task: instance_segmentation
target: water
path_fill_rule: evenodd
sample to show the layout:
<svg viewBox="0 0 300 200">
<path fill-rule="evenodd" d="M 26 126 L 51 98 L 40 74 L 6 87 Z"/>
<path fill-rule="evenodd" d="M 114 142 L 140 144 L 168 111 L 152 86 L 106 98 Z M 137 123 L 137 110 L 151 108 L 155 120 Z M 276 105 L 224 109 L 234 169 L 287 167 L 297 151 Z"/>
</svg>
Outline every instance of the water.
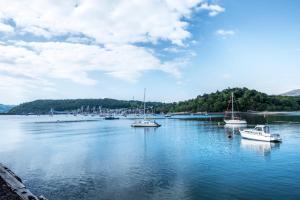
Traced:
<svg viewBox="0 0 300 200">
<path fill-rule="evenodd" d="M 36 194 L 42 194 L 51 200 L 80 199 L 97 200 L 106 199 L 127 199 L 131 200 L 156 199 L 228 199 L 232 200 L 237 199 L 249 200 L 256 199 L 300 199 L 300 122 L 299 114 L 288 114 L 265 117 L 254 115 L 247 116 L 249 122 L 269 122 L 272 131 L 281 134 L 283 141 L 280 145 L 242 139 L 235 130 L 218 126 L 217 122 L 223 120 L 217 116 L 185 119 L 157 119 L 163 125 L 158 128 L 131 128 L 130 124 L 134 121 L 127 119 L 109 121 L 91 117 L 56 116 L 52 118 L 48 116 L 0 116 L 0 161 L 8 166 L 22 178 L 29 189 Z M 73 121 L 87 119 L 81 122 Z M 227 137 L 233 133 L 233 138 Z"/>
</svg>

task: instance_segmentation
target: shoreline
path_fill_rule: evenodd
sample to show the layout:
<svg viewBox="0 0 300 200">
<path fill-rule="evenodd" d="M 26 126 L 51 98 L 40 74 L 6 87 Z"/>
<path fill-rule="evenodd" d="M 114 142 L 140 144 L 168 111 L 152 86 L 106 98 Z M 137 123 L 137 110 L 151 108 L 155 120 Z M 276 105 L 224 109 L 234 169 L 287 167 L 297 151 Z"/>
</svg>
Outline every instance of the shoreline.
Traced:
<svg viewBox="0 0 300 200">
<path fill-rule="evenodd" d="M 252 114 L 257 114 L 262 115 L 266 114 L 267 115 L 282 114 L 295 113 L 300 112 L 300 110 L 295 110 L 297 111 L 248 111 L 244 112 L 240 111 L 241 112 L 237 111 L 234 113 Z M 220 114 L 224 114 L 228 111 L 224 111 L 222 112 L 172 112 L 164 114 L 153 114 L 156 115 L 211 115 Z M 4 113 L 0 113 L 0 116 L 6 116 L 4 115 L 11 116 L 32 116 L 39 115 L 43 116 L 48 115 L 50 114 L 18 114 Z M 54 114 L 57 115 L 71 115 L 71 113 L 62 113 L 60 114 Z M 134 115 L 133 113 L 132 115 Z"/>
<path fill-rule="evenodd" d="M 37 197 L 29 191 L 18 176 L 7 167 L 3 165 L 0 162 L 0 200 L 46 200 L 46 198 L 42 196 Z"/>
</svg>

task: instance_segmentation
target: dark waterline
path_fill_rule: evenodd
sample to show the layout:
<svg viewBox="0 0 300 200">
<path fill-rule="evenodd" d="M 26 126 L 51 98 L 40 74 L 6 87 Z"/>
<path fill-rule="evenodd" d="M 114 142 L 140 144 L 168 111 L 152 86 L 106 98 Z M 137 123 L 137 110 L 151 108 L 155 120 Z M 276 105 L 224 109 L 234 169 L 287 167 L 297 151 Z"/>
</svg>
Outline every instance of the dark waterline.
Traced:
<svg viewBox="0 0 300 200">
<path fill-rule="evenodd" d="M 96 200 L 101 199 L 208 199 L 300 199 L 300 123 L 299 115 L 268 116 L 246 115 L 247 119 L 251 124 L 262 123 L 269 123 L 273 132 L 280 133 L 284 143 L 276 144 L 245 140 L 240 137 L 236 130 L 224 128 L 216 123 L 223 121 L 220 117 L 193 119 L 161 119 L 157 121 L 163 125 L 159 128 L 130 128 L 131 120 L 124 119 L 112 121 L 85 119 L 91 121 L 60 123 L 43 123 L 55 120 L 65 120 L 70 121 L 79 119 L 71 116 L 56 116 L 52 119 L 48 116 L 0 116 L 1 135 L 0 146 L 0 162 L 6 164 L 21 177 L 32 192 L 36 194 L 44 194 L 49 200 L 78 199 Z M 228 138 L 228 134 L 232 134 L 233 138 Z"/>
</svg>

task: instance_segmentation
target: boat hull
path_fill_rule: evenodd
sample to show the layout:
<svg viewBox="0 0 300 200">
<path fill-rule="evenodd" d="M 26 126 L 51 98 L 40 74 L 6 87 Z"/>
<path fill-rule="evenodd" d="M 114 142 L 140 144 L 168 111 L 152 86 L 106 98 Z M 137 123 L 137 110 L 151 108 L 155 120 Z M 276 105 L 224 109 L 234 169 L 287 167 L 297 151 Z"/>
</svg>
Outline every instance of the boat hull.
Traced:
<svg viewBox="0 0 300 200">
<path fill-rule="evenodd" d="M 227 128 L 246 128 L 247 126 L 247 124 L 225 124 L 224 127 Z"/>
<path fill-rule="evenodd" d="M 120 118 L 116 117 L 106 117 L 103 119 L 108 120 L 118 120 Z"/>
<path fill-rule="evenodd" d="M 244 120 L 225 120 L 223 121 L 227 124 L 235 124 L 233 125 L 239 124 L 243 124 L 244 125 L 248 123 Z"/>
<path fill-rule="evenodd" d="M 140 124 L 133 124 L 130 126 L 135 127 L 158 127 L 162 126 L 158 124 L 150 124 L 152 125 L 148 124 L 150 125 Z"/>
<path fill-rule="evenodd" d="M 136 122 L 130 125 L 133 127 L 160 127 L 161 125 L 155 122 L 145 121 L 140 121 Z"/>
</svg>

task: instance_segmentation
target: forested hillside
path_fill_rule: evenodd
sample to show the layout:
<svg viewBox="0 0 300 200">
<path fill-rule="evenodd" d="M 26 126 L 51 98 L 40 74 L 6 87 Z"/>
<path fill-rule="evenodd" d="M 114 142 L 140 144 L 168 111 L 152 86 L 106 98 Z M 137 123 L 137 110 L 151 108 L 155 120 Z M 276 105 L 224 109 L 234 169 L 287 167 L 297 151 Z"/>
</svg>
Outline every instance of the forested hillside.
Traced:
<svg viewBox="0 0 300 200">
<path fill-rule="evenodd" d="M 17 106 L 10 110 L 9 114 L 25 114 L 29 113 L 42 114 L 48 114 L 51 109 L 58 111 L 72 111 L 78 109 L 82 107 L 87 108 L 88 105 L 91 110 L 94 107 L 98 109 L 100 105 L 102 109 L 103 108 L 111 109 L 126 108 L 131 108 L 133 109 L 138 108 L 142 108 L 143 102 L 139 101 L 129 101 L 110 99 L 107 98 L 103 99 L 77 99 L 55 100 L 38 100 L 21 104 Z M 147 107 L 151 107 L 157 112 L 166 112 L 167 107 L 163 103 L 155 102 L 147 102 Z"/>
<path fill-rule="evenodd" d="M 250 90 L 246 88 L 233 88 L 231 89 L 226 89 L 222 91 L 218 91 L 214 93 L 201 95 L 193 99 L 185 101 L 179 102 L 174 106 L 171 109 L 172 112 L 190 111 L 193 112 L 201 112 L 205 111 L 212 112 L 221 112 L 227 110 L 230 97 L 232 91 L 234 93 L 236 109 L 240 111 L 277 111 L 291 111 L 300 110 L 300 97 L 282 96 L 271 96 L 264 93 L 259 92 L 255 90 Z"/>
</svg>

